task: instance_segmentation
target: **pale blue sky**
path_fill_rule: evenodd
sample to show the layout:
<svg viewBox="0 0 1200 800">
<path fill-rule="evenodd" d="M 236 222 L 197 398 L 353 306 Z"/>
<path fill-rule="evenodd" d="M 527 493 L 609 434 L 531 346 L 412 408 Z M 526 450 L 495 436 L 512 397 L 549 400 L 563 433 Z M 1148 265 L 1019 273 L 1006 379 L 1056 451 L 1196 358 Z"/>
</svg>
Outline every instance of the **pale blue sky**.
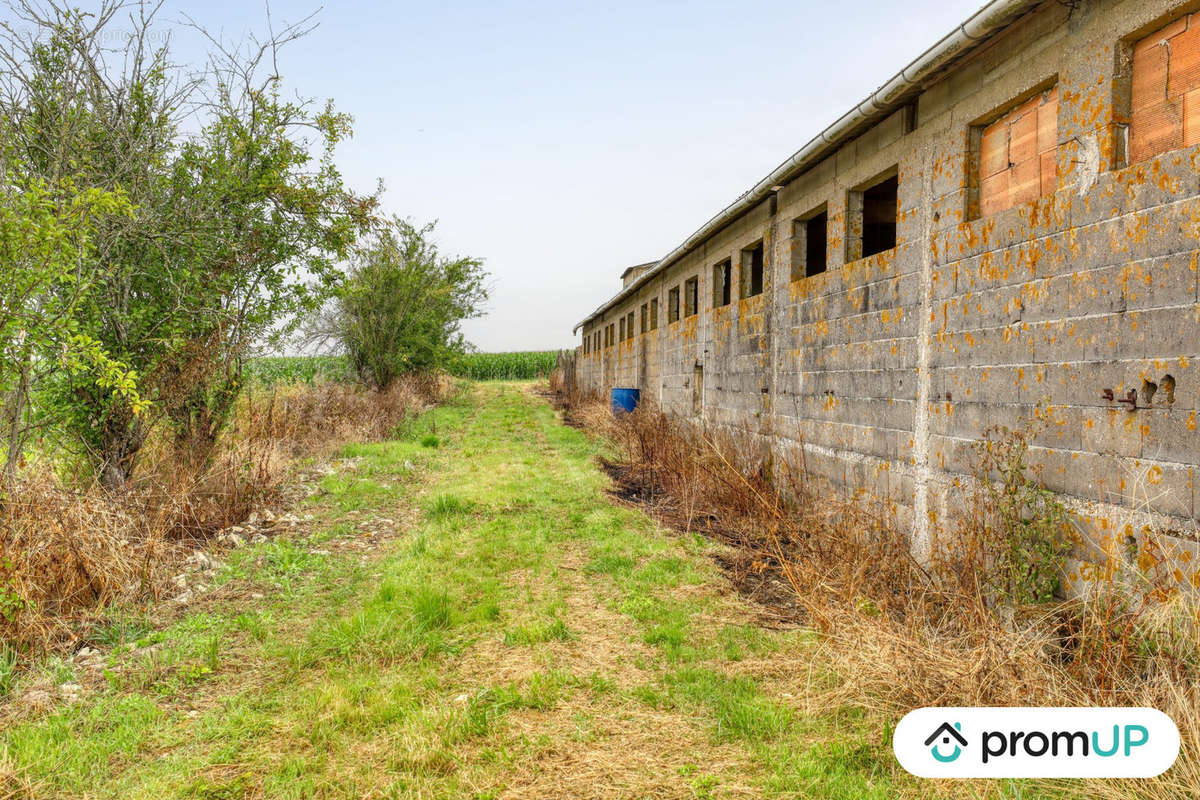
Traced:
<svg viewBox="0 0 1200 800">
<path fill-rule="evenodd" d="M 340 148 L 337 159 L 350 183 L 367 191 L 382 177 L 387 210 L 420 221 L 439 220 L 438 240 L 446 251 L 483 257 L 494 279 L 489 316 L 466 325 L 467 337 L 484 350 L 535 349 L 573 346 L 572 325 L 617 290 L 624 267 L 661 257 L 805 142 L 979 7 L 982 0 L 814 2 L 678 2 L 614 0 L 606 3 L 534 2 L 389 3 L 343 2 L 322 9 L 317 30 L 285 51 L 281 66 L 289 86 L 309 96 L 330 97 L 356 120 L 354 139 Z M 195 3 L 167 0 L 166 18 L 186 12 L 203 24 L 233 37 L 265 25 L 264 7 L 253 0 Z M 318 8 L 304 0 L 273 0 L 276 20 L 295 20 Z M 179 40 L 181 56 L 192 49 L 186 38 Z"/>
</svg>

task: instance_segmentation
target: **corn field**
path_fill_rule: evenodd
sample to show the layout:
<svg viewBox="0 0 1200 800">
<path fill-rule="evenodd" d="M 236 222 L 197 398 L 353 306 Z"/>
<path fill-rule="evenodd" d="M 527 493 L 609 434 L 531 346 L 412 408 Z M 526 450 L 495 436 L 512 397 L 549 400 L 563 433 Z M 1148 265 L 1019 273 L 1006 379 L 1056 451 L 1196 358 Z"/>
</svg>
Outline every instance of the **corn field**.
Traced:
<svg viewBox="0 0 1200 800">
<path fill-rule="evenodd" d="M 246 363 L 247 383 L 269 386 L 279 384 L 330 382 L 347 382 L 353 380 L 354 376 L 345 358 L 341 356 L 281 356 L 255 358 Z"/>
<path fill-rule="evenodd" d="M 451 372 L 455 375 L 476 380 L 525 380 L 548 376 L 555 366 L 558 350 L 494 353 L 467 353 L 455 360 L 451 367 Z"/>
<path fill-rule="evenodd" d="M 269 386 L 282 384 L 332 382 L 351 382 L 356 378 L 344 356 L 276 356 L 251 359 L 246 365 L 247 381 L 260 386 Z M 558 350 L 493 353 L 467 353 L 453 360 L 448 370 L 455 376 L 476 380 L 526 380 L 549 376 L 555 366 Z"/>
</svg>

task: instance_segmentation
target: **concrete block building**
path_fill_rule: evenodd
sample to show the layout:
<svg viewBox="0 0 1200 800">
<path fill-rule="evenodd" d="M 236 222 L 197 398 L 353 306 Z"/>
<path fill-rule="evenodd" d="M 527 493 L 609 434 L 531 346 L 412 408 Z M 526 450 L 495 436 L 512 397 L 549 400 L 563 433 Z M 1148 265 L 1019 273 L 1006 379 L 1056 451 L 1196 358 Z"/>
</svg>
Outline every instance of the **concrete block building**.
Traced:
<svg viewBox="0 0 1200 800">
<path fill-rule="evenodd" d="M 787 459 L 802 453 L 808 469 L 834 486 L 887 498 L 920 549 L 948 514 L 955 482 L 972 471 L 975 441 L 992 425 L 1018 427 L 1034 416 L 1046 421 L 1031 453 L 1048 485 L 1061 494 L 1100 547 L 1125 548 L 1150 530 L 1167 535 L 1179 554 L 1180 578 L 1200 585 L 1200 556 L 1195 544 L 1200 502 L 1200 116 L 1200 3 L 1174 0 L 994 0 L 925 52 L 663 258 L 625 270 L 623 289 L 580 322 L 575 374 L 583 388 L 633 387 L 671 413 L 752 431 Z"/>
</svg>

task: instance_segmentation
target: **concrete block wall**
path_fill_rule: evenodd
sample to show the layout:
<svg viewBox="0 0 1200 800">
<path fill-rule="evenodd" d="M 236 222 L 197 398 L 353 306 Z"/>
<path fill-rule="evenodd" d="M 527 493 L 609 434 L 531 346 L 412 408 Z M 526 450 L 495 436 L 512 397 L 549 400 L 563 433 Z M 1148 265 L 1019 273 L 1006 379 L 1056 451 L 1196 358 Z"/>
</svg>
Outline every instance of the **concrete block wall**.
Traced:
<svg viewBox="0 0 1200 800">
<path fill-rule="evenodd" d="M 594 389 L 633 385 L 668 411 L 759 433 L 786 459 L 802 459 L 811 472 L 837 486 L 886 498 L 918 543 L 947 519 L 957 483 L 972 470 L 975 444 L 991 426 L 1043 421 L 1033 453 L 1046 483 L 1064 496 L 1100 546 L 1111 547 L 1147 528 L 1178 534 L 1181 549 L 1191 548 L 1200 515 L 1200 431 L 1200 147 L 1184 147 L 1127 165 L 1131 55 L 1136 42 L 1198 6 L 1167 0 L 1097 0 L 1074 7 L 1049 1 L 1025 16 L 920 92 L 915 113 L 901 108 L 837 150 L 651 279 L 635 295 L 583 325 L 584 336 L 657 296 L 660 327 L 625 343 L 579 355 L 579 380 Z M 1057 132 L 1044 130 L 1037 149 L 1055 159 L 1043 196 L 998 210 L 980 208 L 978 161 L 980 132 L 1032 98 L 1057 99 Z M 889 173 L 899 176 L 896 248 L 855 261 L 856 193 Z M 827 271 L 792 281 L 794 223 L 822 206 L 828 213 Z M 758 297 L 739 297 L 741 252 L 760 240 L 766 255 L 764 290 Z M 699 313 L 668 324 L 668 290 L 692 277 L 699 279 Z M 734 291 L 731 305 L 713 308 L 712 266 L 732 258 Z M 1183 577 L 1200 584 L 1200 571 Z"/>
</svg>

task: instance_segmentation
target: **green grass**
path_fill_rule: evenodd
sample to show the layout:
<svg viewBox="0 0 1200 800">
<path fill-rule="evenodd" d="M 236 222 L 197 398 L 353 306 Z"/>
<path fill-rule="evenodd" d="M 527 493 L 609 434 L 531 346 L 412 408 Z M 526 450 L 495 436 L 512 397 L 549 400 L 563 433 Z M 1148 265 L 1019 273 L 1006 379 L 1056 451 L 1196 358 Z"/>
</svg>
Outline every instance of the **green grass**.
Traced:
<svg viewBox="0 0 1200 800">
<path fill-rule="evenodd" d="M 567 625 L 560 617 L 555 616 L 543 622 L 517 627 L 505 632 L 504 638 L 505 644 L 512 646 L 522 645 L 526 646 L 555 641 L 565 642 L 570 640 L 574 637 Z"/>
<path fill-rule="evenodd" d="M 609 502 L 608 480 L 594 462 L 605 446 L 564 425 L 520 384 L 483 383 L 407 427 L 399 440 L 344 448 L 354 463 L 325 478 L 303 511 L 315 517 L 306 538 L 281 538 L 229 552 L 214 582 L 221 594 L 158 630 L 136 611 L 114 611 L 92 638 L 106 652 L 105 674 L 81 678 L 90 688 L 85 700 L 10 724 L 0 735 L 6 765 L 37 785 L 31 796 L 119 798 L 495 797 L 528 795 L 529 780 L 544 779 L 561 795 L 820 798 L 922 797 L 930 787 L 900 772 L 890 753 L 887 722 L 835 707 L 807 717 L 790 696 L 803 681 L 815 643 L 809 633 L 768 630 L 755 625 L 744 604 L 727 595 L 704 539 L 665 533 L 640 512 Z M 556 770 L 559 764 L 601 763 L 627 760 L 630 785 L 596 784 L 604 774 Z M 410 511 L 416 519 L 370 549 L 361 528 L 374 517 L 402 518 Z M 72 674 L 62 663 L 40 672 L 60 683 Z"/>
<path fill-rule="evenodd" d="M 18 662 L 18 652 L 6 643 L 0 643 L 0 700 L 9 694 L 15 679 L 15 672 Z"/>
</svg>

